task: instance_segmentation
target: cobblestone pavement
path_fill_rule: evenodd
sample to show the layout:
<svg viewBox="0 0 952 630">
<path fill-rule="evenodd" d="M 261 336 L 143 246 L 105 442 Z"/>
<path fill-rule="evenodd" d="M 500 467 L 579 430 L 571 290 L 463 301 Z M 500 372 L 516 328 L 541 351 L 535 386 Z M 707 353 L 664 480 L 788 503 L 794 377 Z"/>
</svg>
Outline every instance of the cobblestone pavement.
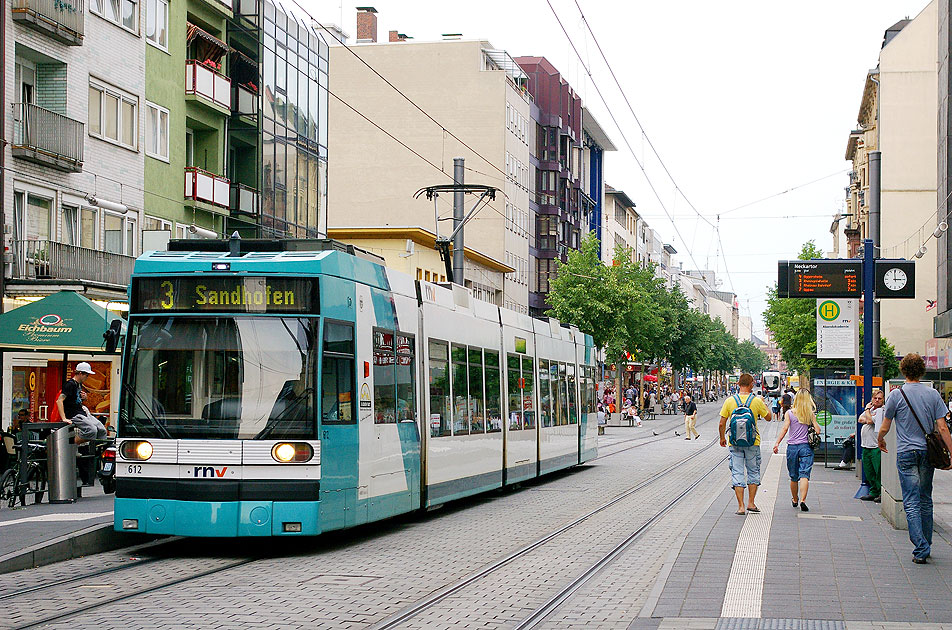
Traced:
<svg viewBox="0 0 952 630">
<path fill-rule="evenodd" d="M 738 537 L 747 518 L 737 517 L 726 464 L 717 463 L 727 453 L 717 446 L 702 450 L 716 435 L 716 405 L 701 406 L 700 440 L 688 442 L 673 435 L 682 426 L 678 417 L 661 417 L 640 429 L 609 427 L 600 440 L 600 460 L 511 490 L 453 503 L 443 509 L 306 540 L 186 541 L 139 550 L 136 557 L 154 561 L 91 579 L 50 596 L 42 590 L 2 602 L 32 612 L 0 621 L 0 628 L 20 626 L 60 610 L 87 608 L 46 628 L 112 628 L 120 619 L 124 628 L 239 628 L 269 626 L 288 628 L 370 628 L 650 479 L 656 481 L 399 625 L 403 628 L 512 628 L 596 562 L 696 479 L 715 467 L 691 492 L 537 626 L 543 628 L 665 630 L 669 629 L 918 630 L 952 629 L 952 545 L 948 531 L 938 528 L 933 564 L 922 567 L 911 564 L 906 532 L 891 530 L 874 504 L 851 500 L 857 484 L 851 475 L 815 467 L 808 515 L 789 508 L 786 474 L 762 486 L 759 497 L 775 499 L 763 582 L 761 618 L 719 618 Z M 0 597 L 31 584 L 131 562 L 129 553 L 115 552 L 0 577 Z M 251 557 L 253 562 L 120 601 L 98 605 L 114 597 L 186 578 Z M 700 454 L 660 479 L 657 474 L 692 453 Z M 772 444 L 778 424 L 766 427 L 764 444 Z M 765 445 L 763 470 L 773 458 Z"/>
<path fill-rule="evenodd" d="M 381 620 L 443 586 L 453 582 L 595 508 L 702 447 L 709 439 L 686 442 L 669 433 L 668 437 L 529 484 L 520 489 L 457 502 L 435 512 L 291 543 L 270 542 L 274 557 L 127 600 L 95 608 L 48 627 L 77 628 L 107 627 L 120 618 L 126 628 L 180 627 L 235 628 L 261 624 L 263 619 L 282 627 L 321 628 L 361 628 Z M 537 596 L 525 588 L 530 578 L 535 588 L 554 589 L 572 576 L 550 570 L 547 576 L 514 572 L 498 578 L 494 590 L 504 594 L 489 608 L 506 611 L 510 619 L 531 611 Z M 586 562 L 611 546 L 604 536 L 623 538 L 628 532 L 618 521 L 626 511 L 616 506 L 614 520 L 603 517 L 596 523 L 586 523 L 584 536 L 576 529 L 562 537 L 560 550 L 571 550 L 572 569 L 584 570 Z M 639 429 L 608 428 L 606 454 L 654 438 L 652 431 L 680 426 L 679 418 L 660 418 Z M 165 561 L 127 570 L 96 580 L 100 591 L 118 593 L 119 582 L 153 578 L 157 584 L 168 579 Z M 511 624 L 510 620 L 496 621 L 452 605 L 445 613 L 460 627 L 497 627 Z M 262 543 L 252 539 L 232 540 L 231 561 Z M 713 437 L 714 405 L 702 408 L 701 433 Z M 647 512 L 664 493 L 645 494 L 632 518 Z M 17 597 L 19 607 L 44 607 L 44 595 Z M 16 588 L 16 577 L 1 576 L 0 595 Z M 83 560 L 56 565 L 65 572 L 83 572 Z M 229 558 L 197 558 L 196 565 L 212 566 Z M 177 574 L 181 576 L 199 568 L 182 559 Z M 545 572 L 546 552 L 532 560 Z M 715 446 L 707 455 L 711 459 L 724 454 Z M 699 471 L 703 456 L 691 461 Z M 643 435 L 636 442 L 622 442 Z M 674 476 L 664 483 L 678 483 Z"/>
</svg>

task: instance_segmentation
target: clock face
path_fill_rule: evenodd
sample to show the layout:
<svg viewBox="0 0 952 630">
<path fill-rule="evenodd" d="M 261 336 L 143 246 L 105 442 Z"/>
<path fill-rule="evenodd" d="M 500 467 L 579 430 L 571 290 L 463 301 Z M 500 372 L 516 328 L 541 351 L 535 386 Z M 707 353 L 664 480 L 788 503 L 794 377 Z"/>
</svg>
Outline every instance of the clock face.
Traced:
<svg viewBox="0 0 952 630">
<path fill-rule="evenodd" d="M 908 279 L 906 274 L 901 268 L 892 268 L 887 270 L 884 276 L 884 283 L 887 288 L 892 291 L 899 291 L 905 287 Z"/>
</svg>

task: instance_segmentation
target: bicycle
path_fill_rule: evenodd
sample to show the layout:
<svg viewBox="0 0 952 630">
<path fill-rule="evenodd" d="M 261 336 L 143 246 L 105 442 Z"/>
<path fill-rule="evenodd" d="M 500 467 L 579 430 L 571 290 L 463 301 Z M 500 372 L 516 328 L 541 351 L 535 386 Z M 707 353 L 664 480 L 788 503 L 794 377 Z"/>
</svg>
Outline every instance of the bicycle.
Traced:
<svg viewBox="0 0 952 630">
<path fill-rule="evenodd" d="M 48 481 L 46 467 L 40 464 L 45 461 L 45 444 L 41 442 L 28 442 L 30 453 L 27 465 L 27 475 L 25 483 L 21 483 L 19 461 L 15 461 L 14 466 L 4 472 L 0 478 L 0 505 L 6 503 L 8 507 L 14 508 L 21 493 L 23 497 L 22 503 L 25 505 L 27 495 L 33 495 L 35 505 L 40 503 L 46 491 Z M 14 446 L 18 452 L 22 447 L 20 443 Z"/>
</svg>

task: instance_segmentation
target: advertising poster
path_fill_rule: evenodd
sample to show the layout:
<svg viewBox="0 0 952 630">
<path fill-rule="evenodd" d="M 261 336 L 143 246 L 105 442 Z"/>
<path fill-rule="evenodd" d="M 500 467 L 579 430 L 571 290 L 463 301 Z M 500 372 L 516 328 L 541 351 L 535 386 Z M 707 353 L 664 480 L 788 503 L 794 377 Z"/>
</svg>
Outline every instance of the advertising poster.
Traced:
<svg viewBox="0 0 952 630">
<path fill-rule="evenodd" d="M 844 378 L 824 379 L 813 379 L 813 395 L 817 405 L 817 422 L 824 430 L 824 440 L 835 446 L 840 446 L 847 437 L 856 431 L 856 389 L 854 381 Z"/>
</svg>

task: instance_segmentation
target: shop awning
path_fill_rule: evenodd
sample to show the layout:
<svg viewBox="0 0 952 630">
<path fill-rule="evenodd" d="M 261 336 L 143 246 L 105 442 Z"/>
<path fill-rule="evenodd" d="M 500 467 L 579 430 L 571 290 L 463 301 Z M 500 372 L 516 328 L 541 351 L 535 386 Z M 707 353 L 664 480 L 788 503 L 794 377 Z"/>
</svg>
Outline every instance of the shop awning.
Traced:
<svg viewBox="0 0 952 630">
<path fill-rule="evenodd" d="M 0 348 L 70 352 L 78 351 L 100 353 L 104 351 L 103 334 L 114 319 L 123 320 L 74 291 L 62 291 L 0 315 Z M 125 333 L 124 321 L 121 334 Z"/>
</svg>

